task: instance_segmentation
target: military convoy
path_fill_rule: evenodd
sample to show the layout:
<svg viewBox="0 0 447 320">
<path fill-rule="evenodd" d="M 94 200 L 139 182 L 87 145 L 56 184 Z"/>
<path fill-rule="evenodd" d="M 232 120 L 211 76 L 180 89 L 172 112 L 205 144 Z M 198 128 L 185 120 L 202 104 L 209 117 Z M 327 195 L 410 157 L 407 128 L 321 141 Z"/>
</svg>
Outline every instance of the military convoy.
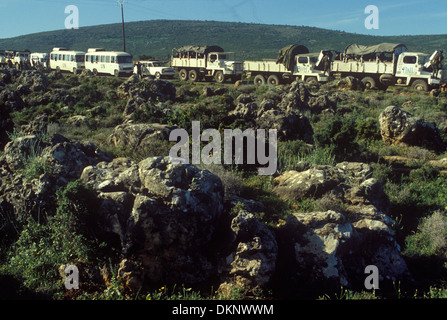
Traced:
<svg viewBox="0 0 447 320">
<path fill-rule="evenodd" d="M 341 52 L 330 50 L 322 50 L 318 52 L 309 52 L 307 47 L 300 45 L 289 45 L 279 51 L 277 59 L 266 59 L 254 61 L 236 61 L 234 52 L 226 52 L 220 46 L 184 46 L 172 50 L 169 67 L 157 61 L 141 61 L 135 65 L 130 54 L 123 52 L 114 52 L 99 48 L 89 49 L 87 53 L 60 48 L 54 48 L 50 55 L 42 54 L 31 54 L 27 51 L 0 51 L 0 66 L 23 68 L 31 64 L 29 58 L 52 69 L 63 70 L 75 73 L 84 69 L 90 70 L 94 74 L 108 74 L 118 76 L 134 74 L 158 78 L 172 78 L 176 72 L 182 81 L 214 81 L 222 83 L 228 80 L 235 82 L 245 77 L 253 80 L 256 85 L 268 84 L 275 85 L 296 81 L 317 82 L 324 83 L 334 79 L 350 76 L 360 79 L 368 89 L 384 89 L 391 85 L 402 86 L 409 86 L 414 89 L 424 91 L 441 86 L 447 86 L 447 70 L 438 70 L 433 68 L 433 60 L 440 56 L 435 53 L 431 55 L 419 52 L 409 52 L 405 44 L 382 43 L 377 45 L 369 46 L 350 44 Z"/>
</svg>

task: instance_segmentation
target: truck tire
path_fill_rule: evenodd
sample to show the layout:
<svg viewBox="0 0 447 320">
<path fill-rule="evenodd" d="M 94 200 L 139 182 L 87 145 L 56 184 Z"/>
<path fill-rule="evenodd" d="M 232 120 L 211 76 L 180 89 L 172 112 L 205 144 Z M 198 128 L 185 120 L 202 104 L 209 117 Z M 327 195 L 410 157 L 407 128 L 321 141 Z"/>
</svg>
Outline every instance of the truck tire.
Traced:
<svg viewBox="0 0 447 320">
<path fill-rule="evenodd" d="M 256 75 L 254 79 L 254 84 L 257 85 L 262 85 L 266 83 L 266 81 L 263 75 L 259 74 L 260 75 Z"/>
<path fill-rule="evenodd" d="M 160 72 L 156 72 L 154 78 L 157 80 L 161 79 L 161 75 Z"/>
<path fill-rule="evenodd" d="M 190 81 L 194 82 L 198 81 L 198 75 L 196 70 L 193 69 L 189 71 L 188 76 Z"/>
<path fill-rule="evenodd" d="M 415 80 L 412 84 L 412 89 L 419 91 L 428 91 L 429 88 L 427 82 L 425 80 L 419 79 L 417 80 Z"/>
<path fill-rule="evenodd" d="M 119 76 L 120 75 L 119 70 L 114 70 L 114 76 L 118 78 Z"/>
<path fill-rule="evenodd" d="M 97 69 L 93 69 L 92 73 L 93 73 L 94 76 L 97 76 L 98 74 L 98 70 Z"/>
<path fill-rule="evenodd" d="M 225 82 L 225 76 L 222 71 L 217 71 L 215 75 L 215 80 L 216 82 L 221 83 Z"/>
<path fill-rule="evenodd" d="M 280 82 L 278 76 L 274 75 L 270 75 L 267 80 L 267 82 L 270 86 L 271 85 L 275 86 L 280 84 Z"/>
<path fill-rule="evenodd" d="M 75 76 L 78 72 L 76 67 L 74 67 L 73 69 L 73 73 Z"/>
<path fill-rule="evenodd" d="M 185 81 L 189 80 L 188 79 L 188 73 L 186 69 L 181 69 L 179 73 L 179 76 L 180 80 Z"/>
<path fill-rule="evenodd" d="M 365 77 L 361 80 L 367 90 L 368 89 L 373 89 L 377 88 L 376 82 L 374 78 L 370 77 Z"/>
</svg>

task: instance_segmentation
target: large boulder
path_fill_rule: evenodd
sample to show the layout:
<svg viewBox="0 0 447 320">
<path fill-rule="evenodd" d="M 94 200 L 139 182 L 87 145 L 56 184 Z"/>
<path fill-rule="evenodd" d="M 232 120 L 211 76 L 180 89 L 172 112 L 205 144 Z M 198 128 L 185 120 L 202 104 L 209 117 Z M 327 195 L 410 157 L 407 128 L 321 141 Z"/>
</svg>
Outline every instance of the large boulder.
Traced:
<svg viewBox="0 0 447 320">
<path fill-rule="evenodd" d="M 253 290 L 265 288 L 270 283 L 276 269 L 276 264 L 278 252 L 278 247 L 275 235 L 266 225 L 262 223 L 251 213 L 244 210 L 241 210 L 231 223 L 231 227 L 233 239 L 232 243 L 233 251 L 226 257 L 222 273 L 226 281 L 220 285 L 219 290 L 224 296 L 229 296 L 232 290 L 237 289 Z"/>
<path fill-rule="evenodd" d="M 280 106 L 286 109 L 296 110 L 300 112 L 310 112 L 314 114 L 319 114 L 323 112 L 334 112 L 336 107 L 336 103 L 330 99 L 327 95 L 323 94 L 311 94 L 306 87 L 303 82 L 293 82 L 290 87 L 288 92 L 284 94 L 280 103 Z"/>
<path fill-rule="evenodd" d="M 31 216 L 37 217 L 46 212 L 51 213 L 54 208 L 55 192 L 69 182 L 79 178 L 84 167 L 96 164 L 101 161 L 110 161 L 110 158 L 91 143 L 84 144 L 71 142 L 63 136 L 57 135 L 47 138 L 41 133 L 46 130 L 39 125 L 31 123 L 23 128 L 32 134 L 26 135 L 24 131 L 16 138 L 6 145 L 3 153 L 0 157 L 0 173 L 2 182 L 0 186 L 0 200 L 12 207 L 15 215 L 24 218 Z"/>
<path fill-rule="evenodd" d="M 278 268 L 278 272 L 282 275 L 283 279 L 289 279 L 290 283 L 283 283 L 283 285 L 299 285 L 301 289 L 294 292 L 305 296 L 324 292 L 328 293 L 337 291 L 341 286 L 357 290 L 364 290 L 365 270 L 366 266 L 373 265 L 379 269 L 379 285 L 389 285 L 396 281 L 412 279 L 405 261 L 402 256 L 391 227 L 392 220 L 381 213 L 373 210 L 351 222 L 347 215 L 331 210 L 323 212 L 297 213 L 288 216 L 286 224 L 277 231 L 280 249 L 287 257 Z"/>
<path fill-rule="evenodd" d="M 395 237 L 393 228 L 394 220 L 388 216 L 391 206 L 380 182 L 371 177 L 372 171 L 368 164 L 343 162 L 333 166 L 310 166 L 301 171 L 288 171 L 274 179 L 275 191 L 284 200 L 301 200 L 307 198 L 315 199 L 317 208 L 325 209 L 308 213 L 299 212 L 289 215 L 284 226 L 280 227 L 276 232 L 279 250 L 278 271 L 277 276 L 282 290 L 288 291 L 286 287 L 293 284 L 304 288 L 297 294 L 318 294 L 323 290 L 327 292 L 338 290 L 340 286 L 363 290 L 364 272 L 366 266 L 375 265 L 379 270 L 380 283 L 412 279 Z"/>
<path fill-rule="evenodd" d="M 164 102 L 170 100 L 175 100 L 176 94 L 175 86 L 171 82 L 160 80 L 156 80 L 145 78 L 141 80 L 135 75 L 131 77 L 118 87 L 117 92 L 118 97 L 123 98 L 127 98 L 128 100 L 124 113 L 126 115 L 130 115 L 143 104 L 150 101 L 153 102 L 159 101 Z"/>
<path fill-rule="evenodd" d="M 263 129 L 277 129 L 277 137 L 279 141 L 296 140 L 298 139 L 310 144 L 314 144 L 313 135 L 313 129 L 308 118 L 294 110 L 287 110 L 280 108 L 265 109 L 265 108 L 260 111 L 255 121 L 256 123 L 256 128 Z"/>
<path fill-rule="evenodd" d="M 419 146 L 439 152 L 445 150 L 446 146 L 440 135 L 438 130 L 431 124 L 421 119 L 410 114 L 410 113 L 395 106 L 389 106 L 380 114 L 379 118 L 381 133 L 384 142 L 394 145 Z"/>
<path fill-rule="evenodd" d="M 126 159 L 116 159 L 108 163 L 99 163 L 85 168 L 81 176 L 82 181 L 100 192 L 101 205 L 98 214 L 105 222 L 104 227 L 121 240 L 124 258 L 142 267 L 138 276 L 151 283 L 173 284 L 178 283 L 199 283 L 209 278 L 216 271 L 212 261 L 209 257 L 212 251 L 209 247 L 223 211 L 223 186 L 219 178 L 208 171 L 203 171 L 191 165 L 177 164 L 171 163 L 168 157 L 154 157 L 135 163 Z"/>
<path fill-rule="evenodd" d="M 299 199 L 313 196 L 318 197 L 332 189 L 340 182 L 340 178 L 337 172 L 330 167 L 319 167 L 317 166 L 301 172 L 290 170 L 273 179 L 274 187 L 273 192 L 285 201 Z"/>
<path fill-rule="evenodd" d="M 32 90 L 30 91 L 38 92 L 42 92 L 47 90 L 49 85 L 49 82 L 47 76 L 41 72 L 36 70 L 26 70 L 21 72 L 21 74 L 17 81 L 18 84 L 24 85 L 30 88 Z"/>
<path fill-rule="evenodd" d="M 138 124 L 130 123 L 125 123 L 115 127 L 108 139 L 108 143 L 116 147 L 129 148 L 133 150 L 143 150 L 150 147 L 155 141 L 169 141 L 169 136 L 171 131 L 178 127 L 168 125 L 156 124 L 155 123 L 149 124 L 142 123 Z"/>
<path fill-rule="evenodd" d="M 5 109 L 8 111 L 20 111 L 24 108 L 25 104 L 18 92 L 10 89 L 3 89 L 2 91 L 0 87 L 0 108 Z"/>
</svg>

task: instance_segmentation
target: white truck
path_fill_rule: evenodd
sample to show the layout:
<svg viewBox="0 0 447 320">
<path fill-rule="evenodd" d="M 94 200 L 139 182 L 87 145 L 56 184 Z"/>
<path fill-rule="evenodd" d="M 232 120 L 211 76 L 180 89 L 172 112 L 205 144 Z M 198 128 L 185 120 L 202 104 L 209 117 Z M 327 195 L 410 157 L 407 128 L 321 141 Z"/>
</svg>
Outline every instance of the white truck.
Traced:
<svg viewBox="0 0 447 320">
<path fill-rule="evenodd" d="M 175 70 L 172 68 L 164 66 L 166 65 L 162 61 L 152 60 L 141 60 L 135 65 L 134 70 L 134 74 L 138 74 L 138 63 L 140 64 L 141 72 L 142 77 L 148 76 L 152 77 L 156 79 L 166 78 L 170 79 L 174 78 L 175 74 Z"/>
<path fill-rule="evenodd" d="M 7 65 L 11 67 L 15 67 L 15 68 L 20 70 L 22 69 L 26 69 L 30 67 L 30 52 L 28 51 L 4 51 L 4 58 L 2 59 L 3 63 L 1 64 L 6 65 Z"/>
<path fill-rule="evenodd" d="M 410 86 L 414 89 L 418 90 L 427 91 L 432 87 L 436 87 L 447 81 L 447 74 L 445 70 L 440 70 L 437 77 L 433 77 L 431 67 L 427 67 L 427 62 L 431 61 L 428 54 L 417 52 L 409 52 L 405 45 L 401 44 L 385 43 L 372 46 L 367 46 L 352 44 L 346 47 L 343 53 L 332 62 L 330 72 L 331 76 L 338 78 L 352 76 L 359 79 L 364 83 L 366 88 L 385 88 L 390 85 L 405 86 Z"/>
<path fill-rule="evenodd" d="M 309 53 L 308 49 L 304 46 L 298 45 L 290 45 L 280 50 L 277 59 L 266 59 L 259 61 L 244 61 L 244 68 L 245 76 L 249 78 L 254 76 L 254 83 L 257 85 L 267 84 L 272 85 L 277 85 L 283 83 L 289 83 L 298 80 L 309 82 L 327 82 L 329 78 L 322 68 L 318 66 L 322 57 L 320 53 Z"/>
<path fill-rule="evenodd" d="M 32 67 L 35 68 L 45 68 L 45 69 L 49 68 L 49 61 L 50 55 L 47 53 L 31 53 L 30 56 L 30 62 Z"/>
<path fill-rule="evenodd" d="M 235 60 L 235 54 L 232 52 L 225 52 L 220 46 L 184 46 L 177 49 L 172 49 L 171 66 L 175 71 L 179 73 L 179 78 L 184 81 L 188 80 L 193 81 L 199 81 L 204 79 L 209 80 L 214 79 L 217 83 L 222 83 L 229 79 L 233 82 L 240 80 L 243 74 L 243 63 Z"/>
</svg>

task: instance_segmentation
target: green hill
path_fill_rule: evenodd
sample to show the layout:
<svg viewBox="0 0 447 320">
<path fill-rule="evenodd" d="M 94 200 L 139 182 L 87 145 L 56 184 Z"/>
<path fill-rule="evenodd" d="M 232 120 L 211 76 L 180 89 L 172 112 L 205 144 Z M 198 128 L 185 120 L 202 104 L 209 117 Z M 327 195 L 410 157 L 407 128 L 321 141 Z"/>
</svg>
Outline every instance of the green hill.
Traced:
<svg viewBox="0 0 447 320">
<path fill-rule="evenodd" d="M 126 23 L 126 50 L 135 56 L 147 55 L 166 60 L 173 48 L 188 44 L 200 45 L 211 44 L 219 45 L 227 51 L 236 51 L 238 59 L 276 58 L 279 49 L 287 45 L 295 43 L 305 45 L 312 51 L 323 49 L 343 50 L 345 46 L 351 43 L 356 43 L 368 45 L 383 42 L 397 42 L 406 44 L 410 51 L 418 51 L 430 53 L 439 48 L 447 49 L 447 34 L 441 35 L 395 36 L 373 36 L 343 32 L 312 27 L 270 25 L 208 21 L 191 21 L 153 20 L 149 21 L 133 22 Z M 6 39 L 0 39 L 0 49 L 22 50 L 26 49 L 36 52 L 49 52 L 54 47 L 65 47 L 78 50 L 86 50 L 90 47 L 102 47 L 112 50 L 122 50 L 122 34 L 121 23 L 88 27 L 83 27 L 76 30 L 62 30 L 38 33 Z"/>
</svg>

